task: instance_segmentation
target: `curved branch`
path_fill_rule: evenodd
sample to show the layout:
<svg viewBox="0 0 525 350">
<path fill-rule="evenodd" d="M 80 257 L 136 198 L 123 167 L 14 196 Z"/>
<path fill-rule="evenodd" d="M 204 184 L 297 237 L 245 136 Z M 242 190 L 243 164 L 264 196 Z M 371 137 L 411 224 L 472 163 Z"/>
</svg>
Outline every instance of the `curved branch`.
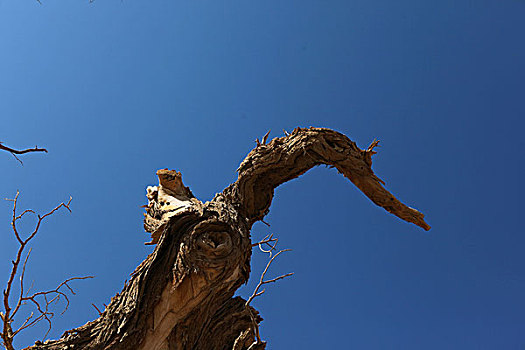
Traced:
<svg viewBox="0 0 525 350">
<path fill-rule="evenodd" d="M 237 170 L 239 175 L 237 181 L 224 190 L 222 195 L 234 203 L 247 219 L 250 226 L 257 221 L 262 220 L 269 210 L 273 197 L 274 189 L 280 185 L 301 175 L 313 167 L 323 164 L 335 167 L 377 205 L 404 220 L 415 224 L 426 230 L 431 228 L 424 220 L 424 215 L 418 211 L 403 204 L 382 186 L 383 181 L 374 174 L 371 168 L 372 163 L 371 156 L 376 153 L 372 150 L 378 144 L 377 140 L 366 150 L 361 150 L 346 136 L 330 129 L 320 128 L 297 128 L 287 136 L 273 139 L 269 144 L 259 143 L 248 155 Z"/>
</svg>

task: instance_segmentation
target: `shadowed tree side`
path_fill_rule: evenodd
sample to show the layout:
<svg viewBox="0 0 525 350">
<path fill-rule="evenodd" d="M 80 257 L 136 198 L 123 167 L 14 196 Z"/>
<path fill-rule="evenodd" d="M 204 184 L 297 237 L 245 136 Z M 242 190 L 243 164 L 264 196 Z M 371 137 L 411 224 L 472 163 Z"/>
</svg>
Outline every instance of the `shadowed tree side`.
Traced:
<svg viewBox="0 0 525 350">
<path fill-rule="evenodd" d="M 144 223 L 146 231 L 150 232 L 155 249 L 137 268 L 121 292 L 114 297 L 99 318 L 78 328 L 65 332 L 61 339 L 36 344 L 26 349 L 128 349 L 161 350 L 202 349 L 252 350 L 265 348 L 265 343 L 257 341 L 254 335 L 255 330 L 250 314 L 255 315 L 257 323 L 262 320 L 253 308 L 248 311 L 242 298 L 233 298 L 234 292 L 249 279 L 252 243 L 250 237 L 250 229 L 255 222 L 263 219 L 268 212 L 275 188 L 281 184 L 299 176 L 315 166 L 325 164 L 335 167 L 377 205 L 404 220 L 415 224 L 427 230 L 431 228 L 423 221 L 423 214 L 403 204 L 383 188 L 381 180 L 371 170 L 374 143 L 366 150 L 361 150 L 345 136 L 330 129 L 314 128 L 305 129 L 297 128 L 288 136 L 274 139 L 266 145 L 267 134 L 248 155 L 238 169 L 238 179 L 210 202 L 202 203 L 183 185 L 180 172 L 164 169 L 158 171 L 159 185 L 147 188 L 148 203 Z"/>
</svg>

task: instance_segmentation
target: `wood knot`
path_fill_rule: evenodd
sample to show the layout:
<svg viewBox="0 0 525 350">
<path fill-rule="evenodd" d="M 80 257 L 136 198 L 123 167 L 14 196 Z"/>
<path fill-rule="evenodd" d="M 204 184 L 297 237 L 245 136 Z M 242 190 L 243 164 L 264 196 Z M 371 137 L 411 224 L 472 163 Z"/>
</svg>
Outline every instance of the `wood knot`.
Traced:
<svg viewBox="0 0 525 350">
<path fill-rule="evenodd" d="M 194 243 L 195 254 L 199 255 L 199 259 L 212 260 L 223 259 L 227 257 L 231 254 L 234 245 L 233 238 L 233 233 L 229 225 L 215 220 L 208 220 L 198 224 L 194 229 L 192 236 L 192 240 Z"/>
</svg>

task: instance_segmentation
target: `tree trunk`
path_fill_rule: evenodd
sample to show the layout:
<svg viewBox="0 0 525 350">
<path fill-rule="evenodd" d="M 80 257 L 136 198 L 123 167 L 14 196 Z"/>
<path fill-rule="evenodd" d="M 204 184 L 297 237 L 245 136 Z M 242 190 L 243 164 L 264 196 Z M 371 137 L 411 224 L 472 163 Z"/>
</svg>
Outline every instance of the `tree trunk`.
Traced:
<svg viewBox="0 0 525 350">
<path fill-rule="evenodd" d="M 253 308 L 247 309 L 242 298 L 233 296 L 235 291 L 249 279 L 251 250 L 250 229 L 255 222 L 262 220 L 269 210 L 275 188 L 281 184 L 299 176 L 315 166 L 325 164 L 336 168 L 376 204 L 393 214 L 426 230 L 431 228 L 423 221 L 423 214 L 403 204 L 382 187 L 382 182 L 371 169 L 374 144 L 366 150 L 361 150 L 344 135 L 329 129 L 314 128 L 304 129 L 297 128 L 290 135 L 274 139 L 266 145 L 266 136 L 248 155 L 238 169 L 238 179 L 210 202 L 202 203 L 182 183 L 180 173 L 165 169 L 157 171 L 160 186 L 148 187 L 148 203 L 145 216 L 145 229 L 153 235 L 150 244 L 156 244 L 154 251 L 138 266 L 121 292 L 114 297 L 99 318 L 78 328 L 65 332 L 61 339 L 38 343 L 28 348 L 32 350 L 77 349 L 138 349 L 142 350 L 223 349 L 227 350 L 265 349 L 265 342 L 257 342 L 254 334 L 254 321 L 249 314 L 255 315 L 255 324 L 262 320 Z"/>
</svg>

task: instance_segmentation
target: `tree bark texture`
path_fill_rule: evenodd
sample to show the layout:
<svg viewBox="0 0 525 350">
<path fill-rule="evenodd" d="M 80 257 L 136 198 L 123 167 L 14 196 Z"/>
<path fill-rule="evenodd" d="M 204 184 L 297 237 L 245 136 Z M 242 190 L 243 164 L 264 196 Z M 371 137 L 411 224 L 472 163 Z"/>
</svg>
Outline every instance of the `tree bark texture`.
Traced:
<svg viewBox="0 0 525 350">
<path fill-rule="evenodd" d="M 374 143 L 368 150 L 361 150 L 345 136 L 333 130 L 321 128 L 297 128 L 292 133 L 266 143 L 266 136 L 248 155 L 238 169 L 238 180 L 208 202 L 203 203 L 195 198 L 189 189 L 182 184 L 180 172 L 164 169 L 158 171 L 159 185 L 148 188 L 144 227 L 151 235 L 155 249 L 136 269 L 122 291 L 115 296 L 99 318 L 80 327 L 65 332 L 60 339 L 36 344 L 26 349 L 37 350 L 74 349 L 120 350 L 129 349 L 147 350 L 218 349 L 231 350 L 264 349 L 265 344 L 256 342 L 252 320 L 242 298 L 233 296 L 236 290 L 249 279 L 252 244 L 250 237 L 250 228 L 268 213 L 276 186 L 299 176 L 315 166 L 325 164 L 334 167 L 354 184 L 377 205 L 404 220 L 415 224 L 427 230 L 431 228 L 423 221 L 423 214 L 403 204 L 384 188 L 381 181 L 371 170 Z M 258 323 L 262 320 L 255 309 L 250 308 Z"/>
</svg>

